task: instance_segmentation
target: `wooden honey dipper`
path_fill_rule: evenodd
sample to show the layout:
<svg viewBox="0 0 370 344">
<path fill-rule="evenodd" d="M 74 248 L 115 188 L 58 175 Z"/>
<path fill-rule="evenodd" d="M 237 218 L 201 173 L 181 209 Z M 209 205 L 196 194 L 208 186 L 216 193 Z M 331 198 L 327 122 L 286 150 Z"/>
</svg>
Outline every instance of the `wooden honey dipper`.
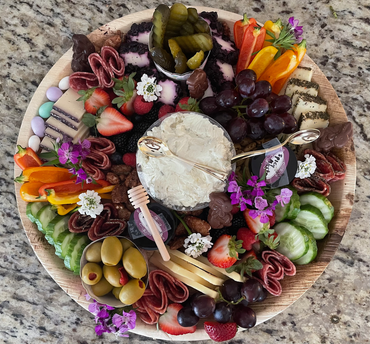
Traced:
<svg viewBox="0 0 370 344">
<path fill-rule="evenodd" d="M 129 200 L 135 209 L 140 208 L 141 211 L 147 223 L 150 230 L 151 234 L 162 257 L 164 261 L 170 261 L 170 256 L 167 250 L 158 230 L 151 214 L 147 206 L 149 202 L 149 197 L 146 191 L 142 185 L 140 185 L 128 190 Z"/>
</svg>

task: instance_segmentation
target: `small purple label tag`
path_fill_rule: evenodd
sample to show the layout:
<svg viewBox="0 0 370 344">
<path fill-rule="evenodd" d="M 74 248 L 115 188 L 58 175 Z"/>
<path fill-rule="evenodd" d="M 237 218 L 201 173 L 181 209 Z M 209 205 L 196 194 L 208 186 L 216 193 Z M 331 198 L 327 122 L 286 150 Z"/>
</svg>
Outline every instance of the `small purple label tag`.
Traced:
<svg viewBox="0 0 370 344">
<path fill-rule="evenodd" d="M 146 236 L 149 240 L 155 241 L 151 234 L 151 232 L 145 219 L 140 209 L 136 209 L 134 213 L 134 219 L 136 227 L 140 231 L 142 235 Z M 166 241 L 168 237 L 168 228 L 170 228 L 168 222 L 162 214 L 157 215 L 157 214 L 150 210 L 149 210 L 153 218 L 155 224 L 163 241 Z M 131 235 L 132 233 L 137 238 L 141 236 L 139 233 L 131 231 Z"/>
<path fill-rule="evenodd" d="M 272 184 L 278 180 L 279 180 L 286 170 L 288 165 L 289 159 L 289 152 L 287 148 L 283 147 L 271 152 L 267 153 L 261 165 L 260 172 L 260 176 L 261 178 L 265 172 L 267 177 L 265 179 L 267 184 Z"/>
</svg>

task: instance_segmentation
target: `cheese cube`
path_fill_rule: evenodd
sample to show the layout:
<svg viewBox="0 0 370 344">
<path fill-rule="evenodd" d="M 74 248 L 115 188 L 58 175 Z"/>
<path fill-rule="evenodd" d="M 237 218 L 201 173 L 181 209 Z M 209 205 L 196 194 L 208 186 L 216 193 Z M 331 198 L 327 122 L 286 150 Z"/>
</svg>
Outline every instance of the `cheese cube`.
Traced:
<svg viewBox="0 0 370 344">
<path fill-rule="evenodd" d="M 317 96 L 318 94 L 319 85 L 316 83 L 298 79 L 294 78 L 289 80 L 285 91 L 285 95 L 287 95 L 290 97 L 297 91 L 299 92 L 306 93 L 313 96 Z"/>
<path fill-rule="evenodd" d="M 327 108 L 327 104 L 324 100 L 319 97 L 315 97 L 308 95 L 300 95 L 297 99 L 297 100 L 294 106 L 292 114 L 297 119 L 295 120 L 299 121 L 301 114 L 304 113 L 308 112 L 313 111 L 325 112 Z"/>
<path fill-rule="evenodd" d="M 319 129 L 328 127 L 329 123 L 330 116 L 325 112 L 321 112 L 309 111 L 311 112 L 302 113 L 298 124 L 299 128 L 299 130 L 315 128 L 313 129 Z"/>
<path fill-rule="evenodd" d="M 310 67 L 306 67 L 298 66 L 295 71 L 291 74 L 291 78 L 293 79 L 294 78 L 302 80 L 311 81 L 313 73 L 313 69 Z"/>
</svg>

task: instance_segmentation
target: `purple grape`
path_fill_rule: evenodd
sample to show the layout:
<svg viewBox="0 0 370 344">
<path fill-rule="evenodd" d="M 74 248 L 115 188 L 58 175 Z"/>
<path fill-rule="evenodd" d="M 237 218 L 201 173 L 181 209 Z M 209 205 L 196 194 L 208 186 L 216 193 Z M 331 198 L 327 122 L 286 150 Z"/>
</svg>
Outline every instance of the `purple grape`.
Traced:
<svg viewBox="0 0 370 344">
<path fill-rule="evenodd" d="M 248 137 L 254 140 L 258 140 L 264 138 L 267 134 L 265 129 L 264 128 L 264 122 L 259 119 L 250 119 L 252 120 L 248 121 L 247 134 Z"/>
<path fill-rule="evenodd" d="M 250 328 L 255 326 L 256 322 L 256 315 L 254 311 L 250 308 L 239 304 L 234 307 L 233 312 L 233 319 L 235 323 L 239 326 L 243 328 Z"/>
<path fill-rule="evenodd" d="M 242 141 L 245 137 L 247 133 L 248 124 L 247 123 L 244 119 L 240 117 L 236 117 L 236 118 L 231 119 L 227 124 L 225 129 L 229 134 L 233 142 L 236 143 Z"/>
<path fill-rule="evenodd" d="M 283 119 L 284 121 L 284 128 L 283 133 L 288 134 L 293 133 L 297 131 L 298 127 L 297 121 L 293 115 L 286 112 L 284 113 L 279 114 L 279 117 Z"/>
<path fill-rule="evenodd" d="M 232 119 L 236 117 L 237 115 L 235 111 L 231 109 L 225 109 L 221 111 L 216 113 L 214 116 L 212 116 L 214 120 L 215 120 L 225 128 L 226 128 L 228 122 Z"/>
<path fill-rule="evenodd" d="M 182 327 L 190 327 L 195 325 L 199 322 L 199 318 L 200 317 L 196 316 L 191 307 L 184 307 L 178 312 L 177 317 L 177 319 L 179 323 Z"/>
<path fill-rule="evenodd" d="M 230 301 L 236 302 L 237 301 L 241 298 L 241 291 L 242 283 L 237 282 L 234 280 L 230 279 L 225 281 L 223 285 L 220 289 L 221 293 L 225 300 Z"/>
<path fill-rule="evenodd" d="M 262 80 L 260 81 L 258 81 L 255 85 L 255 90 L 251 97 L 254 99 L 259 98 L 264 98 L 268 97 L 271 93 L 272 89 L 271 85 L 268 81 Z"/>
<path fill-rule="evenodd" d="M 240 71 L 237 75 L 235 79 L 236 85 L 239 86 L 240 81 L 245 78 L 252 79 L 250 80 L 256 81 L 257 77 L 255 72 L 253 70 L 249 69 L 245 69 L 241 71 Z"/>
<path fill-rule="evenodd" d="M 199 317 L 200 318 L 204 318 L 208 317 L 213 314 L 213 313 L 215 309 L 215 301 L 212 297 L 205 295 L 201 295 L 192 301 L 192 310 L 194 311 L 195 315 Z"/>
<path fill-rule="evenodd" d="M 277 98 L 278 96 L 276 93 L 272 92 L 271 91 L 270 95 L 265 98 L 268 102 L 270 104 L 273 100 Z"/>
<path fill-rule="evenodd" d="M 255 90 L 255 83 L 253 80 L 246 78 L 245 78 L 240 81 L 238 88 L 240 95 L 244 98 L 249 97 Z"/>
<path fill-rule="evenodd" d="M 291 108 L 292 104 L 291 98 L 289 96 L 285 95 L 281 95 L 274 99 L 271 103 L 271 108 L 272 112 L 277 113 L 282 113 L 286 112 Z"/>
<path fill-rule="evenodd" d="M 216 98 L 214 97 L 208 97 L 204 98 L 200 101 L 199 106 L 200 110 L 205 114 L 209 116 L 211 116 L 216 113 L 219 109 L 218 105 L 216 103 Z"/>
<path fill-rule="evenodd" d="M 268 134 L 275 135 L 277 135 L 283 132 L 285 125 L 284 120 L 277 114 L 270 114 L 265 117 L 264 124 L 264 128 Z"/>
<path fill-rule="evenodd" d="M 263 289 L 264 289 L 261 283 L 258 281 L 254 279 L 248 279 L 247 281 L 243 283 L 243 285 L 241 289 L 241 293 L 242 295 L 248 303 L 255 302 L 261 294 Z"/>
<path fill-rule="evenodd" d="M 225 302 L 220 302 L 216 304 L 215 310 L 213 314 L 215 322 L 216 321 L 222 323 L 226 323 L 230 321 L 231 320 L 232 312 L 232 306 Z"/>
<path fill-rule="evenodd" d="M 254 301 L 257 302 L 261 302 L 265 300 L 267 298 L 268 294 L 267 290 L 263 288 L 262 289 L 262 290 L 259 297 Z"/>
<path fill-rule="evenodd" d="M 221 84 L 220 89 L 220 91 L 230 89 L 234 89 L 235 87 L 235 86 L 234 82 L 230 81 L 225 81 L 225 82 Z"/>
<path fill-rule="evenodd" d="M 262 98 L 257 98 L 259 99 L 255 99 L 251 105 L 247 108 L 247 115 L 251 118 L 258 118 L 262 117 L 267 113 L 269 109 L 269 105 L 267 101 L 266 100 Z"/>
<path fill-rule="evenodd" d="M 241 100 L 241 98 L 239 94 L 236 90 L 232 89 L 228 89 L 220 92 L 216 97 L 216 103 L 219 107 L 224 108 L 230 108 L 239 104 Z"/>
</svg>

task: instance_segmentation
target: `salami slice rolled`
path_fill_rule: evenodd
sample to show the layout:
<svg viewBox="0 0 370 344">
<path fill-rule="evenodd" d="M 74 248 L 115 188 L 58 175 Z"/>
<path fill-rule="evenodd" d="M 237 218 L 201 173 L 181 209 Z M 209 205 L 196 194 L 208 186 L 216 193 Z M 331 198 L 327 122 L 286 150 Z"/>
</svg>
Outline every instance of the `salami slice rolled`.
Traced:
<svg viewBox="0 0 370 344">
<path fill-rule="evenodd" d="M 97 53 L 94 53 L 89 55 L 88 59 L 91 67 L 94 73 L 98 79 L 101 86 L 105 88 L 109 88 L 113 87 L 114 83 L 115 82 L 111 79 L 115 76 L 107 64 L 101 56 Z"/>
<path fill-rule="evenodd" d="M 125 71 L 125 65 L 123 60 L 115 49 L 109 46 L 103 46 L 101 50 L 101 56 L 102 58 L 110 69 L 113 74 L 117 77 L 120 77 L 124 75 Z"/>
<path fill-rule="evenodd" d="M 76 72 L 72 74 L 71 74 L 69 78 L 69 82 L 70 88 L 71 88 L 77 92 L 81 90 L 86 90 L 90 88 L 97 87 L 101 86 L 97 77 L 94 73 L 84 72 Z"/>
<path fill-rule="evenodd" d="M 87 215 L 84 215 L 78 212 L 75 212 L 70 218 L 68 222 L 68 227 L 70 232 L 75 233 L 81 233 L 88 232 L 92 225 L 94 221 L 94 219 Z"/>
<path fill-rule="evenodd" d="M 323 154 L 311 149 L 305 149 L 304 152 L 305 156 L 307 154 L 314 156 L 316 160 L 316 170 L 314 174 L 316 176 L 324 179 L 327 181 L 329 181 L 334 178 L 334 171 L 331 165 Z"/>
<path fill-rule="evenodd" d="M 300 195 L 300 193 L 312 191 L 317 192 L 325 196 L 326 197 L 330 194 L 331 190 L 331 188 L 327 181 L 319 177 L 314 176 L 310 176 L 312 177 L 302 179 L 298 178 L 293 179 L 292 184 L 291 182 L 292 185 L 297 191 Z"/>
<path fill-rule="evenodd" d="M 91 144 L 90 151 L 96 151 L 109 155 L 113 154 L 116 151 L 115 146 L 113 142 L 105 138 L 99 137 L 89 137 L 88 140 L 89 140 Z"/>
<path fill-rule="evenodd" d="M 123 233 L 124 229 L 125 229 L 127 224 L 124 220 L 114 219 L 112 219 L 106 222 L 105 223 L 104 218 L 102 218 L 93 222 L 93 224 L 88 232 L 88 236 L 90 240 L 94 241 L 104 237 L 107 236 L 117 236 Z"/>
<path fill-rule="evenodd" d="M 275 266 L 280 266 L 286 276 L 294 276 L 296 273 L 296 268 L 295 266 L 287 257 L 280 253 L 276 251 L 264 251 L 262 254 L 262 259 L 268 264 Z"/>
<path fill-rule="evenodd" d="M 341 180 L 345 178 L 346 168 L 346 166 L 343 161 L 340 160 L 337 156 L 330 152 L 329 153 L 325 155 L 325 156 L 327 160 L 332 166 L 334 173 L 334 177 L 330 182 L 330 183 L 334 182 L 338 180 Z"/>
<path fill-rule="evenodd" d="M 82 163 L 82 167 L 84 168 L 85 172 L 89 174 L 90 176 L 96 180 L 105 180 L 105 175 L 98 167 L 94 166 L 94 163 L 90 161 L 84 160 Z"/>
</svg>

